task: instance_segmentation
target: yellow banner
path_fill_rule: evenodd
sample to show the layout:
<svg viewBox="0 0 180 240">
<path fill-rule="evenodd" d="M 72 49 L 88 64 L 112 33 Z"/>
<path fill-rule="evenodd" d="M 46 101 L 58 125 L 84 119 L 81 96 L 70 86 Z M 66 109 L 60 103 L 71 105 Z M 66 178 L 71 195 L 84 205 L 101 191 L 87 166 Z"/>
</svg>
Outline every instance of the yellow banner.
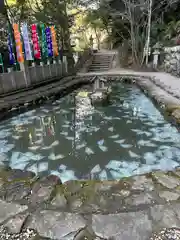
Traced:
<svg viewBox="0 0 180 240">
<path fill-rule="evenodd" d="M 57 42 L 56 37 L 56 32 L 54 26 L 52 26 L 50 27 L 51 31 L 52 40 L 53 52 L 54 56 L 58 56 L 59 55 L 58 50 Z"/>
<path fill-rule="evenodd" d="M 17 24 L 13 24 L 14 36 L 16 44 L 16 48 L 17 60 L 19 63 L 23 63 L 24 62 L 24 58 L 23 54 L 22 45 L 20 33 L 19 29 L 19 25 Z"/>
</svg>

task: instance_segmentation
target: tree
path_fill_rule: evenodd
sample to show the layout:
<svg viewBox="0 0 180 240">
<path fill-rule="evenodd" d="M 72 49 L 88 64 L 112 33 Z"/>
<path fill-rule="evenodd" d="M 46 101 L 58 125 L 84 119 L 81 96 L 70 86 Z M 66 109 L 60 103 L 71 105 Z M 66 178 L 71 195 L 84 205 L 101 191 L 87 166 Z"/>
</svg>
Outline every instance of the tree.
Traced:
<svg viewBox="0 0 180 240">
<path fill-rule="evenodd" d="M 40 2 L 36 0 L 34 6 L 35 4 L 34 11 L 34 16 L 38 22 L 44 23 L 48 25 L 54 24 L 56 27 L 57 33 L 60 38 L 63 49 L 65 49 L 67 57 L 68 63 L 69 68 L 72 69 L 74 65 L 74 61 L 72 51 L 71 43 L 70 38 L 69 23 L 70 16 L 68 16 L 68 2 L 64 0 L 61 1 L 57 0 L 44 0 Z"/>
<path fill-rule="evenodd" d="M 113 35 L 118 35 L 122 42 L 125 40 L 130 40 L 130 45 L 132 56 L 133 63 L 140 65 L 144 62 L 144 58 L 148 59 L 148 51 L 150 43 L 151 35 L 152 23 L 162 21 L 167 13 L 171 7 L 175 7 L 180 1 L 178 0 L 163 0 L 161 1 L 155 0 L 101 0 L 100 8 L 106 11 L 106 16 L 110 16 L 112 21 L 112 25 L 119 25 L 119 29 L 113 27 L 113 31 L 117 32 Z"/>
</svg>

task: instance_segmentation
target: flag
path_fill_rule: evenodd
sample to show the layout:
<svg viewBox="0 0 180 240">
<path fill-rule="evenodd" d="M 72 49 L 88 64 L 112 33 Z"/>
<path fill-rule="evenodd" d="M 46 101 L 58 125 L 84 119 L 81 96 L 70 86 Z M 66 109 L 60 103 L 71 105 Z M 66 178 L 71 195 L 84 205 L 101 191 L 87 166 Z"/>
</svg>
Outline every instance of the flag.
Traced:
<svg viewBox="0 0 180 240">
<path fill-rule="evenodd" d="M 3 60 L 1 52 L 0 55 L 0 65 L 3 66 Z"/>
<path fill-rule="evenodd" d="M 41 59 L 41 55 L 39 43 L 37 30 L 37 26 L 36 24 L 32 24 L 31 26 L 32 36 L 33 47 L 34 53 L 34 57 L 37 59 Z"/>
<path fill-rule="evenodd" d="M 46 39 L 48 52 L 48 56 L 51 57 L 53 56 L 52 39 L 51 34 L 51 30 L 48 26 L 45 30 L 46 35 Z"/>
<path fill-rule="evenodd" d="M 45 25 L 43 24 L 41 24 L 41 28 L 42 38 L 42 46 L 41 44 L 42 50 L 42 54 L 43 58 L 47 58 L 48 57 L 47 46 L 46 38 L 45 29 Z"/>
<path fill-rule="evenodd" d="M 4 73 L 5 72 L 3 60 L 2 54 L 0 52 L 0 65 L 2 69 L 2 73 Z"/>
<path fill-rule="evenodd" d="M 13 24 L 14 34 L 15 41 L 16 45 L 16 50 L 17 60 L 19 63 L 23 63 L 24 62 L 24 58 L 22 48 L 21 35 L 20 37 L 19 25 L 17 24 Z"/>
<path fill-rule="evenodd" d="M 55 57 L 59 55 L 58 50 L 57 42 L 56 38 L 56 34 L 55 27 L 53 26 L 51 26 L 51 31 L 52 41 L 53 53 Z"/>
<path fill-rule="evenodd" d="M 15 58 L 13 50 L 13 40 L 11 32 L 12 33 L 10 26 L 8 26 L 8 45 L 9 59 L 10 64 L 13 65 L 15 62 Z"/>
<path fill-rule="evenodd" d="M 24 47 L 26 60 L 33 60 L 31 48 L 29 38 L 27 23 L 24 23 L 22 26 L 21 31 L 22 29 L 22 35 L 24 43 Z"/>
</svg>

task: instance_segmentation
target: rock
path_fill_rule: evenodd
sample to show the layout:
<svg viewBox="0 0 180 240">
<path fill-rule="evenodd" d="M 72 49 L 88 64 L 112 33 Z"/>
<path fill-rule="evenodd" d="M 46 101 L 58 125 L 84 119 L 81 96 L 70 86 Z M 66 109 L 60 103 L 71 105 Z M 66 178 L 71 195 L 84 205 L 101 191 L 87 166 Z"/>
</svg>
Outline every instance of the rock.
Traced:
<svg viewBox="0 0 180 240">
<path fill-rule="evenodd" d="M 172 65 L 176 65 L 177 63 L 177 59 L 174 58 L 170 60 L 170 64 Z"/>
<path fill-rule="evenodd" d="M 108 103 L 109 101 L 109 93 L 104 91 L 98 90 L 96 92 L 91 94 L 90 97 L 92 105 L 94 105 L 98 103 Z"/>
<path fill-rule="evenodd" d="M 67 201 L 63 194 L 57 193 L 56 195 L 51 202 L 52 205 L 59 208 L 65 208 L 67 205 Z"/>
<path fill-rule="evenodd" d="M 27 181 L 33 178 L 35 175 L 33 172 L 20 170 L 18 169 L 13 169 L 10 171 L 10 175 L 8 177 L 8 181 L 10 182 L 14 181 L 12 182 L 17 181 L 23 181 L 21 180 Z"/>
<path fill-rule="evenodd" d="M 1 200 L 0 201 L 0 223 L 1 223 L 6 220 L 12 216 L 15 216 L 13 215 L 26 211 L 28 207 L 25 205 L 21 205 L 13 203 L 8 203 Z"/>
<path fill-rule="evenodd" d="M 73 237 L 82 229 L 86 226 L 86 222 L 85 221 L 80 215 L 71 213 L 51 211 L 49 210 L 43 210 L 45 211 L 36 212 L 36 213 L 32 215 L 31 221 L 29 223 L 29 228 L 36 229 L 39 234 L 41 237 L 45 237 L 53 239 L 61 240 L 66 237 Z"/>
<path fill-rule="evenodd" d="M 151 194 L 142 192 L 143 193 L 141 193 L 137 195 L 132 195 L 128 198 L 125 201 L 126 204 L 129 205 L 135 206 L 142 205 L 146 205 L 154 203 L 157 200 L 153 198 Z"/>
<path fill-rule="evenodd" d="M 152 175 L 153 177 L 156 181 L 158 183 L 169 189 L 172 189 L 178 186 L 179 184 L 180 186 L 180 180 L 178 178 L 171 176 L 168 175 L 164 173 L 159 171 L 160 172 L 154 172 Z"/>
<path fill-rule="evenodd" d="M 120 193 L 120 195 L 126 198 L 127 197 L 130 195 L 130 191 L 126 190 L 121 190 Z"/>
<path fill-rule="evenodd" d="M 162 199 L 163 198 L 167 201 L 173 201 L 177 200 L 180 196 L 179 194 L 175 192 L 165 191 L 161 191 L 160 193 L 159 191 L 159 195 Z"/>
<path fill-rule="evenodd" d="M 178 218 L 177 214 L 171 206 L 167 205 L 157 205 L 150 208 L 150 215 L 153 222 L 153 227 L 154 231 L 156 231 L 162 228 L 166 228 L 177 227 L 179 226 L 180 222 Z"/>
<path fill-rule="evenodd" d="M 175 202 L 171 202 L 171 207 L 174 211 L 178 219 L 180 220 L 180 203 Z"/>
<path fill-rule="evenodd" d="M 144 191 L 145 190 L 150 191 L 154 190 L 154 185 L 152 179 L 145 177 L 147 176 L 142 175 L 140 176 L 136 176 L 132 178 L 134 181 L 132 185 L 132 190 L 140 190 Z"/>
<path fill-rule="evenodd" d="M 172 114 L 172 115 L 175 119 L 177 123 L 180 123 L 180 109 L 177 109 L 173 111 Z"/>
<path fill-rule="evenodd" d="M 22 227 L 29 214 L 30 213 L 25 213 L 21 214 L 21 213 L 14 216 L 14 217 L 10 219 L 7 223 L 4 224 L 5 228 L 6 226 L 8 231 L 10 233 L 20 233 L 22 229 Z"/>
<path fill-rule="evenodd" d="M 51 195 L 57 184 L 61 184 L 61 183 L 60 179 L 56 176 L 51 175 L 38 180 L 33 186 L 29 200 L 32 205 L 35 205 L 50 200 L 51 196 Z"/>
<path fill-rule="evenodd" d="M 7 182 L 3 185 L 3 189 L 2 193 L 4 194 L 3 198 L 8 202 L 21 200 L 29 195 L 31 191 L 31 186 L 29 182 L 21 181 L 17 182 Z"/>
<path fill-rule="evenodd" d="M 120 240 L 134 240 L 132 239 L 141 240 L 147 240 L 149 235 L 150 236 L 152 231 L 151 222 L 148 218 L 148 216 L 146 212 L 141 211 L 139 212 L 131 212 L 115 214 L 101 215 L 102 214 L 92 216 L 92 228 L 96 235 L 102 238 L 106 239 L 110 238 Z"/>
<path fill-rule="evenodd" d="M 0 175 L 1 175 L 0 180 L 0 196 L 7 201 L 17 201 L 22 199 L 29 195 L 31 190 L 31 181 L 34 176 L 35 176 L 34 173 L 28 171 L 24 171 L 15 169 L 14 170 L 6 171 L 1 172 Z"/>
<path fill-rule="evenodd" d="M 80 210 L 80 208 L 81 208 L 83 204 L 83 199 L 82 201 L 79 197 L 78 199 L 76 199 L 73 201 L 71 201 L 70 206 L 72 211 Z"/>
<path fill-rule="evenodd" d="M 92 231 L 91 231 L 87 228 L 80 230 L 74 238 L 74 240 L 98 240 Z"/>
<path fill-rule="evenodd" d="M 167 104 L 165 110 L 169 113 L 171 114 L 172 112 L 178 109 L 180 110 L 180 105 L 176 105 L 170 104 L 168 106 Z"/>
<path fill-rule="evenodd" d="M 99 182 L 95 183 L 94 187 L 95 189 L 95 191 L 99 191 L 102 192 L 100 191 L 106 192 L 117 186 L 118 188 L 118 185 L 119 181 L 101 181 L 103 182 Z"/>
<path fill-rule="evenodd" d="M 83 184 L 84 183 L 79 181 L 73 180 L 69 181 L 68 181 L 63 184 L 64 191 L 66 196 L 72 195 L 76 193 L 77 193 L 82 190 Z"/>
</svg>

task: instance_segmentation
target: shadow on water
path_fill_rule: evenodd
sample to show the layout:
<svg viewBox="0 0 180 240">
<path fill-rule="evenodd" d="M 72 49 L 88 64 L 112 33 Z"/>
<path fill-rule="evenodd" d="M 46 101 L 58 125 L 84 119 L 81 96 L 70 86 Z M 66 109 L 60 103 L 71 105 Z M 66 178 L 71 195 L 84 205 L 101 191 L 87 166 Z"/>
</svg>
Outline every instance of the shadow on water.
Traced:
<svg viewBox="0 0 180 240">
<path fill-rule="evenodd" d="M 164 170 L 170 170 L 178 166 L 180 162 L 180 150 L 179 146 L 180 139 L 180 135 L 175 127 L 171 126 L 149 99 L 135 86 L 124 85 L 120 83 L 112 85 L 111 105 L 94 107 L 89 104 L 77 104 L 75 97 L 77 91 L 53 102 L 6 120 L 0 124 L 0 142 L 1 146 L 0 150 L 2 162 L 13 168 L 29 170 L 34 172 L 39 175 L 55 174 L 59 176 L 63 182 L 72 179 L 119 179 L 123 177 L 150 172 L 150 171 L 159 169 Z"/>
</svg>

